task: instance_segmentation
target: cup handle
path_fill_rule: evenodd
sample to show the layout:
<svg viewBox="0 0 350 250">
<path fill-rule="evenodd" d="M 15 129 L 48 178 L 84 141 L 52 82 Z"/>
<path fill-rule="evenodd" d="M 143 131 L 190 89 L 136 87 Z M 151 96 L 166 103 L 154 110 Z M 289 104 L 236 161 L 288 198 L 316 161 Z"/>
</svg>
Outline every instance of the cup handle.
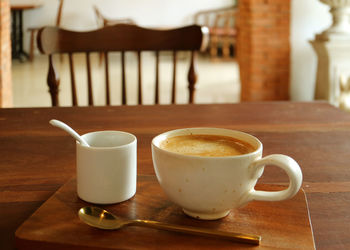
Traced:
<svg viewBox="0 0 350 250">
<path fill-rule="evenodd" d="M 288 199 L 293 197 L 299 190 L 301 186 L 302 182 L 302 173 L 300 167 L 296 161 L 290 157 L 285 155 L 279 154 L 272 154 L 261 159 L 254 161 L 249 167 L 252 173 L 252 178 L 257 179 L 262 175 L 263 169 L 265 165 L 273 165 L 279 167 L 285 171 L 289 177 L 289 186 L 287 189 L 280 191 L 257 191 L 254 189 L 250 191 L 249 200 L 268 201 L 279 201 Z"/>
</svg>

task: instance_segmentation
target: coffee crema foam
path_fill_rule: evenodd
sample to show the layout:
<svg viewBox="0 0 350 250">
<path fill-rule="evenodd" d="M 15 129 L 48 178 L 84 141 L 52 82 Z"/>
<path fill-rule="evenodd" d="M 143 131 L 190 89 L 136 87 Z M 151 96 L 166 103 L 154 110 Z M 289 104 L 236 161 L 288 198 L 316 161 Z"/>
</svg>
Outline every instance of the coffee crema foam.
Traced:
<svg viewBox="0 0 350 250">
<path fill-rule="evenodd" d="M 168 151 L 186 155 L 215 157 L 232 156 L 241 155 L 253 152 L 257 149 L 247 142 L 228 136 L 217 135 L 197 134 L 187 135 L 177 136 L 171 137 L 164 140 L 160 143 L 160 148 Z"/>
</svg>

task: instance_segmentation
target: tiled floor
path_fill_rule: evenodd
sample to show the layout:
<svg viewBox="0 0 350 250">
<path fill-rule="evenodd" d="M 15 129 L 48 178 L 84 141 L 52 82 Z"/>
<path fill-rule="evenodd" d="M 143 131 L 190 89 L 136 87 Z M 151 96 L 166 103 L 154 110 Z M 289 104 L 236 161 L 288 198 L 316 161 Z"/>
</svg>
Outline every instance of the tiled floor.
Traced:
<svg viewBox="0 0 350 250">
<path fill-rule="evenodd" d="M 207 57 L 199 55 L 197 59 L 197 66 L 198 80 L 196 85 L 197 89 L 195 96 L 195 103 L 233 103 L 239 101 L 240 88 L 238 67 L 236 61 L 222 62 L 214 62 Z M 13 61 L 13 101 L 14 107 L 41 107 L 50 106 L 51 103 L 46 82 L 48 66 L 48 60 L 46 56 L 42 55 L 36 55 L 34 62 L 26 62 L 22 63 L 16 60 Z M 155 68 L 155 59 L 153 54 L 147 52 L 142 55 L 143 69 L 142 67 L 143 87 L 144 104 L 152 104 L 154 96 Z M 171 63 L 172 57 L 166 54 L 161 54 L 160 79 L 161 103 L 165 104 L 169 102 L 172 71 Z M 60 106 L 71 106 L 70 81 L 68 61 L 68 57 L 63 57 L 63 62 L 55 57 L 56 67 L 60 73 L 61 84 L 60 97 Z M 92 64 L 93 72 L 92 72 L 95 105 L 104 105 L 104 65 L 99 65 L 97 54 L 92 54 Z M 136 58 L 135 53 L 127 53 L 126 58 L 128 102 L 131 105 L 136 104 L 136 85 L 137 81 Z M 112 100 L 113 105 L 120 105 L 120 88 L 121 78 L 119 62 L 120 64 L 120 54 L 115 54 L 110 56 L 110 72 Z M 82 90 L 78 96 L 78 101 L 81 106 L 87 105 L 87 93 L 86 89 L 87 75 L 85 68 L 85 55 L 76 55 L 74 58 L 75 64 L 77 87 Z M 177 92 L 177 103 L 186 103 L 187 99 L 187 87 L 188 54 L 183 54 L 179 57 L 177 77 L 178 81 Z"/>
</svg>

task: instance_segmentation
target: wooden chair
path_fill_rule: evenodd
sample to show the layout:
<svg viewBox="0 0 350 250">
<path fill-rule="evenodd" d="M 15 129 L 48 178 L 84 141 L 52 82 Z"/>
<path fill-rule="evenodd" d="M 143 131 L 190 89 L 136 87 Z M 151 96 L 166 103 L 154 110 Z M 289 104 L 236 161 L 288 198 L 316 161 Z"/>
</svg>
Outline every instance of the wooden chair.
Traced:
<svg viewBox="0 0 350 250">
<path fill-rule="evenodd" d="M 127 104 L 126 91 L 125 54 L 126 51 L 135 51 L 137 55 L 138 81 L 138 104 L 143 104 L 142 99 L 141 51 L 155 51 L 156 60 L 155 71 L 156 69 L 155 84 L 155 98 L 154 103 L 159 105 L 159 51 L 172 51 L 173 59 L 172 96 L 171 103 L 175 103 L 176 67 L 177 55 L 178 51 L 190 51 L 191 55 L 188 76 L 189 102 L 193 103 L 194 99 L 195 85 L 197 77 L 195 70 L 195 52 L 206 46 L 203 42 L 207 32 L 207 28 L 195 25 L 169 30 L 162 30 L 148 29 L 133 25 L 125 24 L 120 24 L 113 26 L 109 26 L 90 32 L 75 32 L 62 29 L 55 27 L 46 27 L 39 30 L 38 37 L 38 46 L 40 51 L 49 56 L 49 67 L 47 80 L 53 106 L 59 106 L 59 79 L 53 63 L 53 54 L 68 53 L 71 77 L 72 106 L 78 105 L 75 82 L 73 60 L 72 53 L 86 53 L 86 58 L 88 86 L 88 105 L 94 105 L 91 73 L 90 52 L 103 52 L 105 64 L 106 105 L 111 105 L 109 86 L 109 63 L 108 52 L 119 52 L 121 53 L 122 103 L 123 105 Z"/>
<path fill-rule="evenodd" d="M 230 48 L 236 44 L 237 30 L 236 26 L 237 10 L 238 9 L 234 6 L 230 7 L 197 12 L 194 18 L 195 20 L 195 24 L 208 26 L 209 30 L 209 38 L 210 36 L 209 48 L 210 56 L 214 59 L 219 58 L 218 50 L 221 49 L 222 51 L 222 57 L 225 59 L 229 59 L 231 54 Z"/>
<path fill-rule="evenodd" d="M 32 61 L 33 61 L 34 57 L 34 52 L 35 36 L 37 32 L 41 27 L 31 27 L 27 29 L 30 33 L 30 45 L 29 60 Z M 62 11 L 64 0 L 59 0 L 59 4 L 57 13 L 55 25 L 58 27 L 60 26 L 61 21 Z"/>
</svg>

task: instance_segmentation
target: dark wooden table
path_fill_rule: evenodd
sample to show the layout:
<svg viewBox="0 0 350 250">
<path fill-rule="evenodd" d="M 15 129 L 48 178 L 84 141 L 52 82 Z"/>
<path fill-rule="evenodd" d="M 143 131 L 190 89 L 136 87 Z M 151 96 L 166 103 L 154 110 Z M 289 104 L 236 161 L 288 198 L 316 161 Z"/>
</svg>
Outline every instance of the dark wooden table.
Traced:
<svg viewBox="0 0 350 250">
<path fill-rule="evenodd" d="M 150 147 L 151 139 L 157 134 L 176 128 L 205 126 L 227 128 L 241 130 L 257 136 L 264 143 L 264 154 L 280 153 L 289 155 L 300 163 L 304 177 L 303 187 L 307 195 L 316 246 L 319 249 L 350 249 L 350 115 L 323 102 L 309 103 L 276 102 L 272 103 L 255 103 L 210 105 L 143 106 L 105 107 L 46 108 L 0 109 L 0 249 L 14 249 L 14 232 L 29 216 L 63 184 L 75 174 L 75 141 L 62 131 L 49 125 L 48 121 L 53 118 L 65 121 L 81 134 L 98 130 L 121 130 L 131 132 L 138 137 L 138 174 L 154 175 Z M 287 178 L 283 172 L 271 166 L 266 169 L 259 183 L 287 183 Z"/>
</svg>

